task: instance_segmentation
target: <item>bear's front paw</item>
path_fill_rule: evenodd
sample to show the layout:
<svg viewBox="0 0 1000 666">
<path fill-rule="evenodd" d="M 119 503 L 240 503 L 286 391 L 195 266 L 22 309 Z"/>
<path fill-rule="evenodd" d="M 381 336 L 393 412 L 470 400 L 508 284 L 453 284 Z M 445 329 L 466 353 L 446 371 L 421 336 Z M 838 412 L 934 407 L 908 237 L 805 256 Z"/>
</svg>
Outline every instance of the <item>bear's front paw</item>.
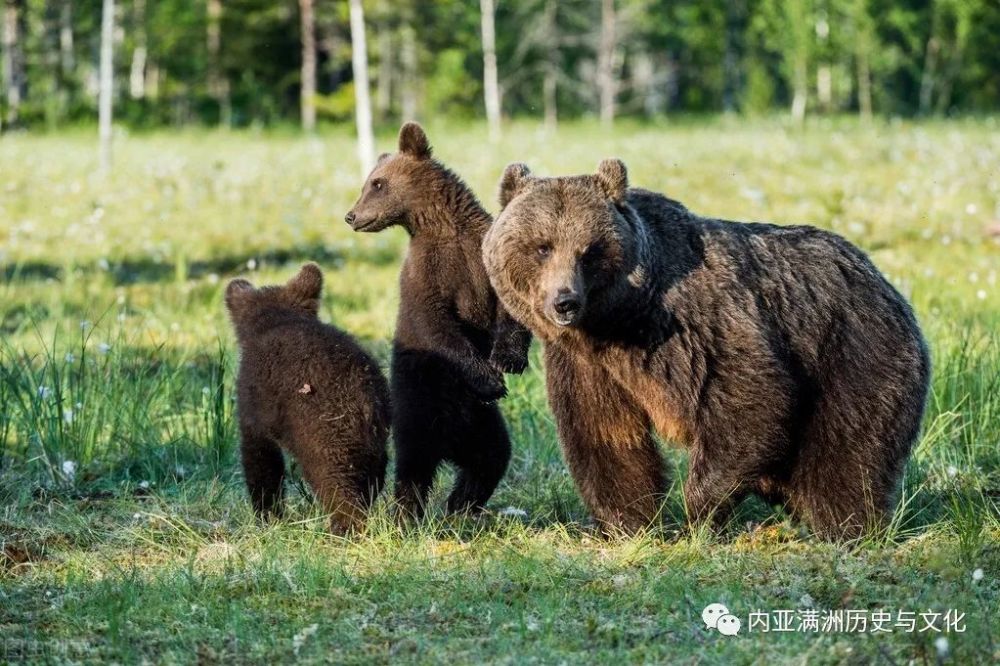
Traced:
<svg viewBox="0 0 1000 666">
<path fill-rule="evenodd" d="M 507 389 L 502 374 L 497 368 L 490 368 L 490 372 L 484 375 L 476 382 L 471 386 L 473 393 L 481 400 L 487 403 L 491 403 L 501 399 L 507 395 Z"/>
<path fill-rule="evenodd" d="M 528 365 L 527 355 L 517 350 L 498 347 L 494 347 L 489 360 L 491 365 L 504 373 L 513 374 L 522 374 Z"/>
</svg>

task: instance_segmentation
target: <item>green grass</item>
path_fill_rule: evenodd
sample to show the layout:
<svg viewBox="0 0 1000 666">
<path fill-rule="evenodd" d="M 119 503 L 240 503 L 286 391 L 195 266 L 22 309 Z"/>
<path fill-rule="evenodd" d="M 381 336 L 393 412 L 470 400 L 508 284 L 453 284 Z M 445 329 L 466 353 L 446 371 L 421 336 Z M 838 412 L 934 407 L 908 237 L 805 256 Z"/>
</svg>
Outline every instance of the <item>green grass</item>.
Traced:
<svg viewBox="0 0 1000 666">
<path fill-rule="evenodd" d="M 96 176 L 96 151 L 89 135 L 5 136 L 0 148 L 0 661 L 263 662 L 296 656 L 309 661 L 824 663 L 982 663 L 1000 659 L 996 612 L 1000 604 L 1000 244 L 986 230 L 1000 218 L 1000 137 L 995 120 L 864 127 L 838 120 L 796 131 L 775 123 L 739 124 L 721 119 L 706 124 L 622 127 L 610 133 L 590 124 L 566 125 L 553 135 L 516 123 L 498 146 L 490 146 L 481 127 L 429 126 L 436 150 L 495 210 L 494 189 L 504 163 L 523 159 L 541 174 L 589 172 L 606 155 L 626 159 L 633 183 L 665 192 L 705 215 L 813 224 L 835 230 L 861 246 L 914 303 L 932 348 L 935 375 L 924 431 L 907 470 L 900 507 L 889 534 L 849 545 L 824 544 L 762 502 L 747 502 L 722 535 L 682 529 L 685 453 L 665 448 L 675 472 L 661 530 L 626 540 L 596 540 L 559 453 L 537 353 L 503 405 L 516 447 L 511 469 L 481 520 L 434 516 L 408 532 L 398 531 L 381 501 L 366 534 L 347 541 L 331 537 L 300 481 L 292 485 L 288 516 L 278 524 L 260 527 L 251 515 L 238 469 L 232 398 L 234 344 L 220 299 L 227 278 L 246 274 L 259 283 L 284 280 L 305 260 L 318 260 L 328 275 L 321 315 L 357 335 L 382 361 L 387 359 L 398 299 L 396 282 L 405 234 L 353 235 L 341 219 L 361 188 L 353 143 L 346 133 L 311 139 L 282 135 L 183 133 L 119 138 L 114 175 L 106 182 Z M 964 612 L 964 633 L 750 633 L 745 627 L 750 611 L 809 608 Z M 700 610 L 722 601 L 745 622 L 740 636 L 729 638 L 703 628 Z M 522 509 L 526 515 L 499 515 L 504 507 Z"/>
</svg>

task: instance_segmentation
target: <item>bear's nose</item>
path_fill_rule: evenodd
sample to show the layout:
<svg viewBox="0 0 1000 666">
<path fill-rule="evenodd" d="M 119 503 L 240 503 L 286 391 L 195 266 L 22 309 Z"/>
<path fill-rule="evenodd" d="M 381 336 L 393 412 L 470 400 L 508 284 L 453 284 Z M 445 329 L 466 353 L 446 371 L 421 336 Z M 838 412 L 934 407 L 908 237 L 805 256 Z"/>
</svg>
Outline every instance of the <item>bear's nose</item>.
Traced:
<svg viewBox="0 0 1000 666">
<path fill-rule="evenodd" d="M 578 312 L 580 308 L 580 302 L 576 295 L 569 293 L 565 293 L 557 296 L 553 303 L 553 308 L 555 312 L 561 315 L 572 315 Z"/>
<path fill-rule="evenodd" d="M 356 215 L 353 211 L 349 211 L 345 216 L 345 221 L 349 224 L 353 225 L 355 221 L 356 217 Z"/>
</svg>

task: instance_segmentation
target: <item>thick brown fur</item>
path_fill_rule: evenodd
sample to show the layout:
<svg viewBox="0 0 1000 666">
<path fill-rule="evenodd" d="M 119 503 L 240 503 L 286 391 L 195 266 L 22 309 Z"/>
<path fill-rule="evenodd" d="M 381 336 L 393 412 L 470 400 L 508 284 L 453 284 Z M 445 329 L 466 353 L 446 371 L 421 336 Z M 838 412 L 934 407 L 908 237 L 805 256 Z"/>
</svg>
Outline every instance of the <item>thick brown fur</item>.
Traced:
<svg viewBox="0 0 1000 666">
<path fill-rule="evenodd" d="M 438 467 L 444 460 L 458 467 L 458 478 L 448 500 L 448 511 L 474 511 L 483 508 L 507 469 L 511 451 L 507 431 L 496 401 L 506 395 L 503 372 L 521 372 L 526 366 L 530 334 L 500 307 L 484 270 L 480 242 L 493 220 L 462 180 L 433 157 L 426 135 L 417 123 L 407 123 L 400 129 L 398 153 L 382 156 L 366 181 L 360 198 L 345 218 L 356 231 L 374 232 L 401 225 L 411 237 L 400 279 L 401 301 L 393 347 L 391 382 L 394 408 L 393 435 L 396 452 L 396 498 L 405 511 L 421 516 Z"/>
<path fill-rule="evenodd" d="M 686 445 L 691 455 L 684 491 L 690 519 L 723 518 L 749 492 L 786 505 L 825 537 L 852 537 L 884 522 L 892 509 L 899 479 L 920 427 L 930 375 L 928 352 L 911 308 L 861 251 L 835 234 L 811 227 L 736 223 L 699 217 L 663 195 L 629 187 L 624 163 L 606 159 L 592 176 L 535 179 L 523 164 L 510 165 L 501 182 L 501 212 L 484 240 L 484 258 L 491 281 L 506 308 L 544 342 L 548 392 L 568 466 L 587 505 L 605 528 L 635 531 L 653 522 L 666 480 L 652 432 Z"/>
<path fill-rule="evenodd" d="M 330 530 L 339 535 L 362 527 L 368 508 L 383 486 L 387 462 L 386 446 L 391 419 L 389 389 L 376 361 L 346 333 L 320 322 L 317 316 L 323 276 L 316 264 L 306 264 L 287 285 L 256 288 L 242 278 L 229 283 L 225 298 L 241 350 L 237 387 L 237 403 L 243 470 L 253 507 L 261 517 L 280 513 L 285 468 L 281 449 L 292 454 L 318 500 L 330 515 Z"/>
</svg>

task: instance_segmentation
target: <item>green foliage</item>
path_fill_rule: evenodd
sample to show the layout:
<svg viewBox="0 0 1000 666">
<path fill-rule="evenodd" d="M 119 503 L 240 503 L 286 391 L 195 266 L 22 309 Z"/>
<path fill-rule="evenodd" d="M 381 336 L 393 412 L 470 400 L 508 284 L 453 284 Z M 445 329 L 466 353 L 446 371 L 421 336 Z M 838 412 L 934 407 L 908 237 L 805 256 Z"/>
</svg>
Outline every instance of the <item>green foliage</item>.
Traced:
<svg viewBox="0 0 1000 666">
<path fill-rule="evenodd" d="M 651 118 L 668 112 L 765 111 L 789 106 L 798 88 L 811 114 L 858 110 L 863 76 L 870 80 L 874 111 L 884 115 L 951 114 L 995 111 L 1000 103 L 1000 61 L 995 36 L 1000 28 L 1000 5 L 993 0 L 758 0 L 616 0 L 614 68 L 619 115 Z M 302 56 L 299 4 L 290 0 L 224 0 L 218 27 L 208 18 L 207 2 L 118 0 L 117 22 L 121 38 L 115 42 L 115 104 L 117 121 L 138 128 L 190 124 L 272 125 L 297 120 Z M 380 90 L 379 122 L 397 124 L 411 90 L 419 116 L 465 118 L 482 115 L 483 67 L 479 2 L 365 1 L 370 75 Z M 555 69 L 557 108 L 561 117 L 588 116 L 597 111 L 596 64 L 600 38 L 600 3 L 589 0 L 526 0 L 496 3 L 497 54 L 504 112 L 511 117 L 542 116 L 544 74 Z M 5 94 L 0 96 L 0 112 L 22 127 L 51 128 L 94 119 L 101 4 L 98 0 L 21 0 L 7 4 L 18 8 L 19 39 L 12 62 L 23 63 L 22 99 L 14 119 Z M 315 3 L 319 112 L 330 122 L 348 121 L 353 114 L 350 30 L 345 2 Z M 410 66 L 405 44 L 408 33 L 416 36 Z M 830 100 L 820 81 L 831 73 Z M 213 52 L 208 35 L 219 34 L 218 53 Z"/>
</svg>

